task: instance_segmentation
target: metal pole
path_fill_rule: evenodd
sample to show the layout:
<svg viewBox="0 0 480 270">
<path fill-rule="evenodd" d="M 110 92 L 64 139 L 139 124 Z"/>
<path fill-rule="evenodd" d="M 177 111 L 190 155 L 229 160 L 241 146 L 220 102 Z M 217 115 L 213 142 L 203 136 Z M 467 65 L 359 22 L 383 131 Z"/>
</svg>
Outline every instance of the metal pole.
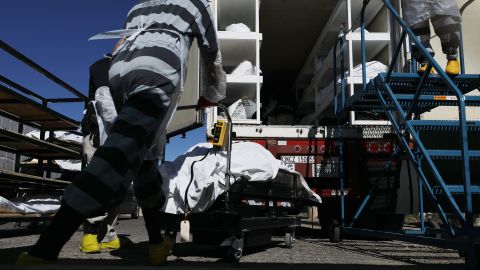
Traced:
<svg viewBox="0 0 480 270">
<path fill-rule="evenodd" d="M 386 81 L 389 82 L 390 80 L 391 75 L 395 66 L 397 62 L 398 57 L 402 47 L 402 45 L 406 37 L 406 32 L 404 31 L 401 36 L 400 41 L 395 51 L 389 67 L 388 72 L 386 77 Z"/>
<path fill-rule="evenodd" d="M 232 136 L 233 132 L 232 129 L 233 125 L 232 120 L 227 107 L 221 104 L 217 104 L 218 108 L 222 110 L 225 114 L 227 117 L 228 125 L 227 123 L 228 129 L 228 135 L 226 148 L 227 156 L 226 168 L 225 177 L 225 190 L 226 188 L 225 197 L 225 207 L 227 212 L 229 211 L 230 197 L 229 190 L 230 192 L 230 178 L 231 174 L 230 170 L 231 164 L 231 156 L 232 140 Z"/>
<path fill-rule="evenodd" d="M 345 76 L 344 57 L 344 39 L 343 41 L 344 34 L 342 33 L 340 37 L 340 51 L 341 79 L 341 84 L 342 102 L 341 106 L 342 105 L 341 109 L 343 112 L 346 108 L 346 104 L 345 85 Z"/>
<path fill-rule="evenodd" d="M 422 88 L 424 87 L 431 72 L 432 67 L 431 63 L 428 63 L 427 68 L 425 72 L 422 76 L 418 85 L 411 105 L 406 113 L 406 121 L 410 120 L 413 114 L 417 108 L 416 109 L 420 97 L 422 92 Z"/>
<path fill-rule="evenodd" d="M 461 24 L 459 24 L 459 31 L 460 37 L 459 52 L 460 58 L 461 70 L 461 74 L 465 74 L 466 70 L 465 69 L 465 59 L 464 54 L 463 37 L 463 33 Z"/>
<path fill-rule="evenodd" d="M 338 89 L 337 82 L 336 76 L 337 78 L 337 72 L 336 67 L 337 63 L 336 51 L 337 53 L 338 38 L 334 45 L 333 54 L 333 79 L 334 85 L 333 83 L 334 91 L 334 105 L 333 103 L 334 109 L 334 113 L 336 117 L 338 113 L 338 104 L 337 93 Z"/>
<path fill-rule="evenodd" d="M 363 6 L 361 12 L 361 19 L 360 23 L 361 29 L 361 48 L 362 68 L 362 75 L 363 83 L 362 81 L 363 91 L 366 91 L 366 78 L 367 80 L 366 73 L 366 56 L 365 35 L 365 12 L 366 8 L 370 1 L 371 0 L 364 0 L 363 2 Z"/>
<path fill-rule="evenodd" d="M 78 97 L 87 100 L 87 97 L 79 91 L 53 74 L 24 55 L 0 39 L 0 49 L 4 49 L 3 50 L 32 68 L 49 79 L 68 91 Z"/>
</svg>

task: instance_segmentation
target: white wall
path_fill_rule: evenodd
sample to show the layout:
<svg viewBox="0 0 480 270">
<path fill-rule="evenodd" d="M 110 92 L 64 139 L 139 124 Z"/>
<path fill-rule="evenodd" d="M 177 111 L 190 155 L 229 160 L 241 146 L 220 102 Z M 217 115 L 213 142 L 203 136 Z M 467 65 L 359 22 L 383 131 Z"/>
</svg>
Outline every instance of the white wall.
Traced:
<svg viewBox="0 0 480 270">
<path fill-rule="evenodd" d="M 464 11 L 462 20 L 463 36 L 465 54 L 466 74 L 480 74 L 480 19 L 478 18 L 480 13 L 480 1 L 476 1 Z M 439 119 L 454 120 L 458 119 L 458 109 L 451 107 L 440 107 L 422 115 L 422 119 Z M 440 42 L 438 37 L 435 37 L 432 41 L 432 45 L 436 53 L 436 59 L 442 67 L 446 65 L 446 58 L 442 52 Z M 480 108 L 467 108 L 467 118 L 471 120 L 480 120 Z M 480 91 L 476 90 L 468 94 L 473 95 L 480 95 Z M 465 1 L 457 1 L 460 8 Z"/>
</svg>

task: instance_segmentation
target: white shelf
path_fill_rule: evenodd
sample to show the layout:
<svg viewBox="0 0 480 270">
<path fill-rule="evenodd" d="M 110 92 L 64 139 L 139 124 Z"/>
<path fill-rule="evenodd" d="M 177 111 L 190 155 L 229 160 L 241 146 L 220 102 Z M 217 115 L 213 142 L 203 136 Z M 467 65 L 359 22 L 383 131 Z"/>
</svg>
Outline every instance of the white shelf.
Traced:
<svg viewBox="0 0 480 270">
<path fill-rule="evenodd" d="M 217 36 L 219 40 L 262 40 L 263 37 L 261 33 L 253 32 L 241 32 L 223 31 L 219 31 L 217 32 Z"/>
<path fill-rule="evenodd" d="M 226 99 L 223 101 L 227 104 L 231 104 L 238 100 L 239 99 L 244 97 L 248 97 L 258 103 L 259 101 L 259 96 L 257 95 L 260 91 L 257 91 L 258 84 L 256 83 L 237 83 L 229 82 L 227 84 Z"/>
<path fill-rule="evenodd" d="M 214 0 L 214 12 L 216 13 L 217 33 L 224 69 L 228 73 L 235 69 L 239 64 L 245 61 L 250 61 L 257 69 L 260 65 L 260 47 L 263 36 L 259 31 L 259 0 Z M 234 124 L 253 125 L 257 125 L 261 124 L 260 117 L 260 88 L 264 78 L 258 74 L 256 75 L 227 75 L 227 82 L 226 99 L 221 102 L 228 106 L 242 98 L 247 97 L 257 104 L 255 119 L 247 119 L 233 120 Z M 238 23 L 242 23 L 249 27 L 252 32 L 239 32 L 225 31 L 226 27 Z M 207 122 L 208 130 L 218 118 L 218 111 L 215 109 L 208 113 Z"/>
<path fill-rule="evenodd" d="M 362 7 L 363 1 L 357 0 L 339 0 L 330 15 L 311 52 L 297 78 L 293 87 L 297 92 L 302 94 L 299 101 L 299 106 L 305 108 L 302 113 L 306 114 L 302 122 L 306 124 L 312 124 L 322 114 L 326 114 L 333 102 L 333 59 L 333 48 L 341 29 L 341 25 L 345 23 L 345 29 L 354 29 L 358 27 L 359 15 Z M 390 35 L 389 30 L 388 21 L 386 27 L 375 28 L 374 24 L 372 29 L 378 29 L 379 33 L 374 31 L 365 33 L 366 45 L 367 61 L 373 60 L 376 56 L 383 55 L 381 52 L 390 45 Z M 351 32 L 346 35 L 344 44 L 345 62 L 344 68 L 351 71 L 355 66 L 361 62 L 361 32 Z M 386 13 L 381 13 L 383 6 L 382 0 L 372 0 L 366 11 L 366 25 L 370 27 L 370 22 L 382 20 Z M 355 76 L 347 76 L 346 85 L 346 92 L 347 96 L 351 95 L 356 85 L 362 85 L 362 78 Z M 340 57 L 337 57 L 337 74 L 340 75 Z M 314 108 L 315 112 L 309 113 Z"/>
<path fill-rule="evenodd" d="M 387 126 L 391 125 L 391 123 L 390 121 L 376 120 L 356 120 L 352 122 L 352 125 L 367 126 Z"/>
<path fill-rule="evenodd" d="M 300 100 L 300 104 L 308 103 L 315 101 L 316 91 L 319 91 L 324 88 L 328 86 L 332 83 L 333 71 L 333 48 L 322 62 L 317 63 L 314 74 L 315 74 L 305 89 L 303 94 Z M 337 58 L 338 62 L 340 59 L 338 56 Z M 340 75 L 340 72 L 337 73 Z"/>
<path fill-rule="evenodd" d="M 237 23 L 243 23 L 249 27 L 252 32 L 258 31 L 257 26 L 258 13 L 257 8 L 257 0 L 217 0 L 217 30 L 224 31 L 226 27 L 232 24 Z"/>
<path fill-rule="evenodd" d="M 388 39 L 384 37 L 383 38 L 375 39 L 366 39 L 366 57 L 367 61 L 371 61 L 376 56 L 384 49 L 388 46 L 389 46 L 390 41 L 389 37 Z M 361 63 L 361 40 L 355 40 L 357 39 L 353 40 L 352 41 L 353 56 L 354 54 L 353 61 L 353 65 L 355 66 L 360 63 Z M 378 37 L 381 35 L 377 36 Z"/>
<path fill-rule="evenodd" d="M 382 41 L 389 42 L 391 37 L 390 38 L 390 34 L 386 32 L 368 32 L 370 33 L 365 33 L 365 38 L 366 42 L 373 41 Z M 361 33 L 359 32 L 355 32 L 347 34 L 346 39 L 349 40 L 357 41 L 361 41 Z"/>
<path fill-rule="evenodd" d="M 260 121 L 256 119 L 233 119 L 232 122 L 236 124 L 261 124 L 261 121 Z"/>
<path fill-rule="evenodd" d="M 234 68 L 238 66 L 242 62 L 246 60 L 250 61 L 252 63 L 257 63 L 257 45 L 258 41 L 254 39 L 220 39 L 219 44 L 220 50 L 222 54 L 223 66 L 230 68 Z"/>
<path fill-rule="evenodd" d="M 227 75 L 227 83 L 245 84 L 252 83 L 263 83 L 263 78 L 262 76 L 252 75 Z"/>
</svg>

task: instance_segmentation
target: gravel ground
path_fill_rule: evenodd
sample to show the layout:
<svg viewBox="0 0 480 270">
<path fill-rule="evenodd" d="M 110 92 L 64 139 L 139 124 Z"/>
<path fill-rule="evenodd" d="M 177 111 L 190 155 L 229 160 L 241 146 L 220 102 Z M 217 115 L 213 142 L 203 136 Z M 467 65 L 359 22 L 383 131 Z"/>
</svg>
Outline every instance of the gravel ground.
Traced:
<svg viewBox="0 0 480 270">
<path fill-rule="evenodd" d="M 348 240 L 334 244 L 325 239 L 313 236 L 317 232 L 305 229 L 299 231 L 295 247 L 288 250 L 284 245 L 282 237 L 275 237 L 271 245 L 246 251 L 239 264 L 228 263 L 220 257 L 225 252 L 217 248 L 188 244 L 178 244 L 174 251 L 174 255 L 170 256 L 167 268 L 176 269 L 201 268 L 270 269 L 350 269 L 354 270 L 373 269 L 464 269 L 464 259 L 459 257 L 458 253 L 454 251 L 396 241 Z M 103 269 L 141 269 L 146 265 L 145 256 L 148 247 L 146 234 L 143 224 L 143 219 L 136 220 L 128 219 L 121 219 L 117 229 L 123 241 L 129 244 L 128 248 L 122 250 L 90 255 L 81 254 L 78 249 L 81 233 L 77 232 L 61 252 L 58 269 L 67 265 L 76 269 L 93 269 L 97 267 Z M 38 234 L 33 234 L 23 227 L 15 227 L 13 223 L 0 225 L 0 269 L 15 269 L 13 264 L 17 255 L 33 244 L 38 238 Z"/>
</svg>

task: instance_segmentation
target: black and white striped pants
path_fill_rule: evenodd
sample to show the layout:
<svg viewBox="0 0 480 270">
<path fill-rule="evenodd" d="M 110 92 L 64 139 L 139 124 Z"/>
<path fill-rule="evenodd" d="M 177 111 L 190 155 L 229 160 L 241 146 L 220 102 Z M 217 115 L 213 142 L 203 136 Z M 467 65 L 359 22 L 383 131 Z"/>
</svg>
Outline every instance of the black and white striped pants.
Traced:
<svg viewBox="0 0 480 270">
<path fill-rule="evenodd" d="M 122 106 L 106 141 L 95 153 L 90 163 L 71 186 L 67 189 L 64 195 L 64 202 L 79 213 L 86 217 L 102 213 L 106 210 L 120 204 L 126 196 L 130 183 L 134 183 L 135 196 L 143 210 L 160 209 L 166 200 L 161 188 L 162 184 L 161 176 L 157 170 L 157 159 L 163 150 L 165 129 L 174 112 L 181 94 L 180 82 L 182 67 L 182 63 L 187 62 L 181 56 L 179 47 L 181 43 L 178 36 L 160 31 L 146 31 L 137 36 L 134 40 L 125 43 L 112 60 L 109 74 L 112 93 L 116 95 L 120 93 L 126 97 L 126 103 Z"/>
<path fill-rule="evenodd" d="M 131 97 L 122 108 L 107 140 L 95 153 L 90 163 L 67 189 L 63 199 L 66 204 L 81 214 L 86 217 L 97 215 L 114 206 L 121 204 L 127 193 L 130 183 L 134 181 L 135 194 L 142 208 L 151 209 L 158 209 L 163 205 L 165 198 L 161 189 L 162 181 L 155 161 L 144 161 L 146 155 L 156 136 L 159 127 L 167 109 L 161 105 L 165 97 L 158 92 L 145 90 Z"/>
</svg>

